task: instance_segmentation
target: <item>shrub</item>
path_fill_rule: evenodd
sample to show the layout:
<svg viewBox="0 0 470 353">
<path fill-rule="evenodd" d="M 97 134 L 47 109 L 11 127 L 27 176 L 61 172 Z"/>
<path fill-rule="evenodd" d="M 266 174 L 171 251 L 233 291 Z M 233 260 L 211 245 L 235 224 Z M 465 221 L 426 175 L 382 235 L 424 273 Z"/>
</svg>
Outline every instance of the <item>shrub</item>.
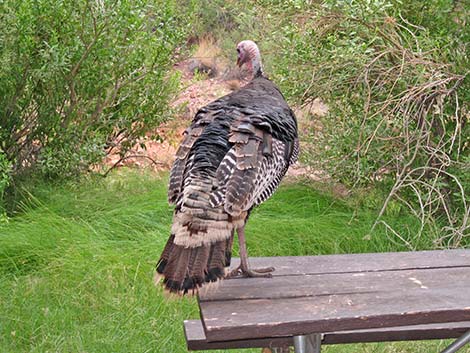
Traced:
<svg viewBox="0 0 470 353">
<path fill-rule="evenodd" d="M 276 78 L 287 95 L 301 104 L 309 104 L 318 96 L 330 106 L 330 114 L 321 121 L 323 129 L 317 134 L 318 141 L 311 145 L 303 159 L 328 170 L 333 177 L 352 187 L 360 185 L 365 186 L 380 183 L 388 188 L 388 195 L 374 225 L 383 224 L 382 216 L 392 200 L 403 207 L 409 208 L 422 223 L 422 231 L 427 227 L 440 227 L 442 238 L 436 240 L 439 245 L 458 246 L 470 230 L 470 210 L 468 204 L 468 179 L 464 177 L 468 168 L 468 151 L 470 136 L 468 122 L 470 82 L 468 75 L 469 60 L 467 44 L 470 37 L 470 29 L 465 25 L 470 16 L 465 10 L 455 12 L 450 2 L 433 1 L 404 4 L 383 0 L 350 2 L 328 1 L 316 6 L 303 5 L 302 12 L 298 11 L 299 2 L 291 2 L 290 15 L 280 26 L 281 30 L 275 34 L 277 47 L 282 54 L 274 65 Z M 397 235 L 410 247 L 419 234 Z"/>
<path fill-rule="evenodd" d="M 1 148 L 0 149 L 0 224 L 6 217 L 5 206 L 3 202 L 4 200 L 4 194 L 6 189 L 9 185 L 10 182 L 11 164 L 6 157 Z"/>
<path fill-rule="evenodd" d="M 176 79 L 167 73 L 174 51 L 185 32 L 179 21 L 175 3 L 161 0 L 145 1 L 85 1 L 69 2 L 41 0 L 12 1 L 7 0 L 2 3 L 0 18 L 0 65 L 0 138 L 5 157 L 12 165 L 13 175 L 18 175 L 28 169 L 40 169 L 44 175 L 53 178 L 77 175 L 108 153 L 119 147 L 122 155 L 142 136 L 169 116 L 167 103 L 176 87 Z"/>
<path fill-rule="evenodd" d="M 266 70 L 293 105 L 310 105 L 317 97 L 329 105 L 329 114 L 314 124 L 307 122 L 301 136 L 304 142 L 301 160 L 328 172 L 335 179 L 347 185 L 350 189 L 376 187 L 386 192 L 373 228 L 380 224 L 410 248 L 414 248 L 424 231 L 440 235 L 435 240 L 438 246 L 460 246 L 470 232 L 469 181 L 468 177 L 470 140 L 469 115 L 470 89 L 468 44 L 470 40 L 470 13 L 463 3 L 443 0 L 401 2 L 393 0 L 371 0 L 348 1 L 326 0 L 322 2 L 261 0 L 255 2 L 239 4 L 228 2 L 223 6 L 205 1 L 197 28 L 215 32 L 227 53 L 240 38 L 248 36 L 260 43 Z M 399 212 L 407 207 L 423 225 L 416 234 L 400 234 L 383 220 L 386 212 Z M 318 131 L 307 130 L 313 125 Z"/>
</svg>

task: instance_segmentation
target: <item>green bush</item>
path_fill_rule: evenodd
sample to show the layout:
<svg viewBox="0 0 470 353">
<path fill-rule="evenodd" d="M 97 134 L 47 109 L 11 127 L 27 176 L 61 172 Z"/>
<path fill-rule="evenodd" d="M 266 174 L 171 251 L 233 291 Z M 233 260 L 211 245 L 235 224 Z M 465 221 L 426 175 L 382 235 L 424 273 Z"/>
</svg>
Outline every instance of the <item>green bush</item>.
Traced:
<svg viewBox="0 0 470 353">
<path fill-rule="evenodd" d="M 467 204 L 470 186 L 465 175 L 468 165 L 470 134 L 468 120 L 470 89 L 468 45 L 470 30 L 465 24 L 470 18 L 470 11 L 449 1 L 420 1 L 404 4 L 388 0 L 364 1 L 353 2 L 326 1 L 319 5 L 303 5 L 299 12 L 299 2 L 290 2 L 286 7 L 289 14 L 273 35 L 279 54 L 274 65 L 275 78 L 288 96 L 299 104 L 308 105 L 318 96 L 330 106 L 330 113 L 322 119 L 315 143 L 308 143 L 302 160 L 325 169 L 336 179 L 352 187 L 382 184 L 389 189 L 376 224 L 383 223 L 381 217 L 392 202 L 410 209 L 423 224 L 422 230 L 428 227 L 440 227 L 442 238 L 436 240 L 439 245 L 456 246 L 470 233 L 470 210 Z"/>
<path fill-rule="evenodd" d="M 315 123 L 301 121 L 301 137 L 304 141 L 301 160 L 329 173 L 334 179 L 346 185 L 351 189 L 377 187 L 385 192 L 383 203 L 374 227 L 379 223 L 394 233 L 383 220 L 383 214 L 409 208 L 422 224 L 421 230 L 406 237 L 397 233 L 411 248 L 425 230 L 433 229 L 433 234 L 441 234 L 435 239 L 438 246 L 458 246 L 470 232 L 469 181 L 467 176 L 469 167 L 470 127 L 468 123 L 470 95 L 470 78 L 467 73 L 470 64 L 468 44 L 470 40 L 470 8 L 463 2 L 444 0 L 401 2 L 392 0 L 326 1 L 316 2 L 263 0 L 239 6 L 235 30 L 228 34 L 232 43 L 246 35 L 260 43 L 267 72 L 279 86 L 292 105 L 308 106 L 318 97 L 329 106 L 329 114 L 322 118 L 314 117 Z M 231 5 L 222 10 L 231 14 Z M 220 8 L 206 13 L 220 13 Z"/>
<path fill-rule="evenodd" d="M 184 38 L 190 43 L 199 36 L 210 34 L 217 39 L 227 56 L 233 57 L 233 49 L 237 40 L 251 38 L 260 44 L 267 73 L 279 86 L 291 105 L 307 105 L 320 97 L 329 107 L 329 114 L 301 131 L 304 141 L 302 161 L 319 167 L 350 188 L 377 186 L 387 191 L 376 224 L 382 223 L 385 213 L 409 209 L 423 225 L 416 238 L 427 228 L 440 229 L 439 246 L 457 246 L 470 232 L 469 181 L 468 177 L 470 138 L 469 122 L 470 82 L 469 75 L 470 10 L 465 1 L 440 0 L 403 2 L 394 0 L 324 1 L 319 2 L 263 0 L 250 2 L 224 1 L 185 1 L 89 2 L 82 0 L 72 4 L 42 0 L 18 2 L 6 0 L 0 18 L 0 63 L 3 69 L 0 73 L 0 142 L 14 176 L 28 168 L 37 167 L 48 177 L 73 176 L 100 161 L 104 154 L 118 150 L 122 155 L 143 135 L 167 117 L 167 102 L 175 87 L 176 79 L 167 73 L 173 54 Z M 320 127 L 319 131 L 312 131 L 311 126 Z"/>
<path fill-rule="evenodd" d="M 0 223 L 6 217 L 5 210 L 5 206 L 3 203 L 3 198 L 5 191 L 8 186 L 10 182 L 11 164 L 0 147 Z"/>
<path fill-rule="evenodd" d="M 27 169 L 38 168 L 48 177 L 66 177 L 78 174 L 100 160 L 104 154 L 118 150 L 123 154 L 142 136 L 169 116 L 167 104 L 176 87 L 176 78 L 168 73 L 174 51 L 184 35 L 184 28 L 181 24 L 175 2 L 159 0 L 147 1 L 69 1 L 31 0 L 21 1 L 5 0 L 0 15 L 0 65 L 0 137 L 5 156 L 13 165 L 14 176 L 20 174 Z"/>
</svg>

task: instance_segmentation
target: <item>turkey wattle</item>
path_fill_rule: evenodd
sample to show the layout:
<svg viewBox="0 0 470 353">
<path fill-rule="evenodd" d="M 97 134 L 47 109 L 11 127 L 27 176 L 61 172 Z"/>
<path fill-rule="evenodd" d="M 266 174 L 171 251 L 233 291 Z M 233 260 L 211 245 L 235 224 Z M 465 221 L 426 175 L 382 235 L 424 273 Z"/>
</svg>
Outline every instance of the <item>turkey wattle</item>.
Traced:
<svg viewBox="0 0 470 353">
<path fill-rule="evenodd" d="M 170 237 L 157 264 L 157 282 L 162 277 L 167 291 L 183 294 L 193 292 L 207 282 L 213 282 L 226 276 L 225 269 L 230 263 L 234 231 L 238 234 L 241 265 L 228 276 L 242 275 L 247 277 L 270 276 L 274 268 L 260 269 L 250 269 L 248 265 L 244 229 L 250 210 L 270 197 L 291 165 L 296 161 L 299 149 L 296 118 L 278 88 L 263 75 L 261 59 L 258 47 L 253 41 L 245 40 L 237 45 L 238 58 L 236 64 L 246 66 L 254 77 L 246 86 L 207 105 L 197 112 L 176 154 L 176 159 L 171 169 L 168 196 L 169 202 L 176 205 Z"/>
</svg>

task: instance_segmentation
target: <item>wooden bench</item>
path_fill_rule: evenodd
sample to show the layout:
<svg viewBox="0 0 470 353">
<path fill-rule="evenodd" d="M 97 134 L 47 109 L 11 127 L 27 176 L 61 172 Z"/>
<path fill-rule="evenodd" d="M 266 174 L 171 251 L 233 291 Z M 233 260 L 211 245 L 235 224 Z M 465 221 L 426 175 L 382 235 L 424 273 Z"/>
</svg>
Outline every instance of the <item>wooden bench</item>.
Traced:
<svg viewBox="0 0 470 353">
<path fill-rule="evenodd" d="M 470 341 L 470 250 L 443 250 L 437 251 L 292 257 L 254 258 L 249 261 L 254 268 L 272 266 L 276 268 L 273 278 L 239 279 L 226 280 L 201 290 L 198 297 L 201 320 L 185 321 L 185 332 L 189 350 L 232 348 L 294 346 L 297 353 L 319 352 L 322 344 L 453 338 L 461 337 L 443 352 L 453 353 Z"/>
<path fill-rule="evenodd" d="M 419 325 L 385 328 L 381 328 L 366 330 L 360 330 L 336 332 L 331 332 L 323 334 L 322 344 L 337 344 L 381 342 L 441 339 L 458 338 L 470 330 L 470 322 L 459 322 L 453 323 Z M 189 350 L 233 349 L 240 348 L 266 348 L 286 347 L 294 345 L 293 337 L 278 337 L 251 339 L 222 341 L 215 341 L 211 342 L 207 340 L 201 320 L 186 320 L 184 323 L 184 329 L 188 347 Z"/>
</svg>

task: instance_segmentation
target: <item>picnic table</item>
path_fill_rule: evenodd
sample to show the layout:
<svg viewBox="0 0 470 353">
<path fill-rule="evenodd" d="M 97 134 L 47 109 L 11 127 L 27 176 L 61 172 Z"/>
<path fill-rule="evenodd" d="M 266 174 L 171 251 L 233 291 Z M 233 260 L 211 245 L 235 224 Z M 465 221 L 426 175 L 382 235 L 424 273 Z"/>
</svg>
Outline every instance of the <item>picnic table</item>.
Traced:
<svg viewBox="0 0 470 353">
<path fill-rule="evenodd" d="M 459 338 L 443 352 L 454 353 L 470 341 L 470 250 L 454 250 L 289 257 L 250 258 L 252 268 L 274 266 L 273 278 L 234 278 L 203 288 L 198 296 L 201 319 L 185 321 L 185 331 L 189 350 L 205 349 L 294 346 L 296 353 L 320 352 L 321 344 L 330 344 L 447 338 Z M 236 268 L 238 264 L 235 260 L 232 266 Z"/>
</svg>

